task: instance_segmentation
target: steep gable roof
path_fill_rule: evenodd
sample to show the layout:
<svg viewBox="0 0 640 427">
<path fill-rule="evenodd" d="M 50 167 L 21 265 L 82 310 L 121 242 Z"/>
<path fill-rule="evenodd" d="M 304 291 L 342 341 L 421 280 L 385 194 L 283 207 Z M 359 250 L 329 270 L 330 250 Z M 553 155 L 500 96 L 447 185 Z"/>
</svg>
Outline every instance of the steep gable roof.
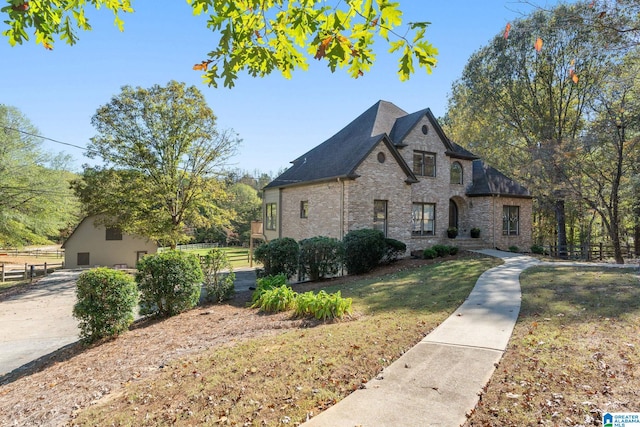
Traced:
<svg viewBox="0 0 640 427">
<path fill-rule="evenodd" d="M 492 167 L 487 165 L 480 160 L 473 160 L 472 184 L 466 194 L 471 197 L 488 196 L 504 196 L 526 198 L 532 198 L 529 190 L 507 177 L 499 171 Z"/>
<path fill-rule="evenodd" d="M 294 160 L 291 167 L 264 188 L 288 186 L 338 178 L 356 178 L 355 171 L 360 164 L 379 142 L 384 142 L 407 175 L 407 181 L 412 182 L 418 181 L 401 157 L 387 135 L 391 132 L 393 126 L 398 118 L 408 114 L 390 102 L 384 101 L 379 101 L 333 136 L 321 144 Z"/>
</svg>

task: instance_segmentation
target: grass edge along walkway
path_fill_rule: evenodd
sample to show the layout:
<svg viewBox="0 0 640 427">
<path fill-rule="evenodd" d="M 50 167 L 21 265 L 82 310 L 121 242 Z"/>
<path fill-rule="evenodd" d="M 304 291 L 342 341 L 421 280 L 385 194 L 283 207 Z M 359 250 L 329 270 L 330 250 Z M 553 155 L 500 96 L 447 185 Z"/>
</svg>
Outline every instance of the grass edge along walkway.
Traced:
<svg viewBox="0 0 640 427">
<path fill-rule="evenodd" d="M 413 347 L 364 388 L 355 392 L 325 412 L 305 423 L 304 427 L 351 427 L 355 425 L 371 426 L 428 425 L 456 426 L 463 424 L 476 405 L 483 388 L 491 377 L 506 348 L 518 315 L 521 298 L 519 280 L 520 272 L 539 262 L 535 258 L 498 251 L 489 250 L 482 253 L 503 258 L 505 263 L 484 272 L 479 278 L 465 302 L 449 317 L 417 345 Z"/>
<path fill-rule="evenodd" d="M 94 425 L 106 422 L 115 425 L 146 425 L 215 423 L 249 425 L 280 425 L 283 420 L 295 424 L 315 415 L 361 387 L 415 344 L 447 317 L 465 300 L 480 274 L 487 269 L 498 264 L 499 260 L 484 258 L 449 261 L 369 279 L 345 283 L 339 287 L 344 297 L 354 297 L 355 319 L 335 323 L 317 324 L 313 327 L 294 330 L 273 336 L 243 341 L 230 347 L 213 349 L 185 359 L 170 362 L 158 377 L 129 386 L 122 395 L 80 412 L 75 425 Z M 328 288 L 327 292 L 335 292 L 338 288 Z"/>
</svg>

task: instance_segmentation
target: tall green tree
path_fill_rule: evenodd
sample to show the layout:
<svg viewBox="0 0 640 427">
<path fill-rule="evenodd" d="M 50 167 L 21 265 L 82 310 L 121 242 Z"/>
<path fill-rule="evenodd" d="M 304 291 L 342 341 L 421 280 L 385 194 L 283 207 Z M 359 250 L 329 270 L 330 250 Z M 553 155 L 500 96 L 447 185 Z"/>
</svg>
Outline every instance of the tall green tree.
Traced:
<svg viewBox="0 0 640 427">
<path fill-rule="evenodd" d="M 220 206 L 220 200 L 226 197 L 222 181 L 218 178 L 228 158 L 234 154 L 240 141 L 235 132 L 217 129 L 215 115 L 197 88 L 173 81 L 164 86 L 155 85 L 148 89 L 125 86 L 120 93 L 98 109 L 91 122 L 98 132 L 87 147 L 87 156 L 101 158 L 105 166 L 85 168 L 82 180 L 76 181 L 73 186 L 88 214 L 104 214 L 102 222 L 108 225 L 120 227 L 123 231 L 142 236 L 172 246 L 188 239 L 187 227 L 201 227 L 228 220 Z"/>
<path fill-rule="evenodd" d="M 623 197 L 626 186 L 630 204 L 637 205 L 639 196 L 633 187 L 633 180 L 636 176 L 640 130 L 640 118 L 637 113 L 640 106 L 640 82 L 638 78 L 640 71 L 640 63 L 637 52 L 629 55 L 619 64 L 608 68 L 603 86 L 590 105 L 593 115 L 587 131 L 577 142 L 575 162 L 580 174 L 570 177 L 568 181 L 583 201 L 600 216 L 614 249 L 614 256 L 617 263 L 624 264 L 621 244 L 621 234 L 624 228 Z"/>
<path fill-rule="evenodd" d="M 585 128 L 587 107 L 602 83 L 603 71 L 609 64 L 617 39 L 604 39 L 596 27 L 583 24 L 586 17 L 593 17 L 596 12 L 585 3 L 577 3 L 570 5 L 559 5 L 550 12 L 538 10 L 527 17 L 512 23 L 509 31 L 497 35 L 489 44 L 472 55 L 465 68 L 461 79 L 455 83 L 449 109 L 449 124 L 459 128 L 451 133 L 471 136 L 475 131 L 478 138 L 497 136 L 504 157 L 510 157 L 508 170 L 522 179 L 532 188 L 542 205 L 551 206 L 555 214 L 557 241 L 561 254 L 566 254 L 567 240 L 565 205 L 569 192 L 566 183 L 567 176 L 572 173 L 567 167 L 566 156 L 570 155 L 571 143 Z"/>
<path fill-rule="evenodd" d="M 46 244 L 59 239 L 59 230 L 76 223 L 79 209 L 78 203 L 69 187 L 69 183 L 73 175 L 64 169 L 67 160 L 64 155 L 50 156 L 40 150 L 41 140 L 37 135 L 37 130 L 25 116 L 16 108 L 0 104 L 0 246 L 21 246 L 29 244 Z"/>
<path fill-rule="evenodd" d="M 207 27 L 219 35 L 218 44 L 203 61 L 193 68 L 205 71 L 205 80 L 215 87 L 221 79 L 225 86 L 232 87 L 240 71 L 244 71 L 253 76 L 264 76 L 278 69 L 287 79 L 295 68 L 306 69 L 311 58 L 325 61 L 332 71 L 339 67 L 346 68 L 350 76 L 356 78 L 369 70 L 376 58 L 373 47 L 377 37 L 389 45 L 389 53 L 399 52 L 398 73 L 401 80 L 407 80 L 418 65 L 430 73 L 436 62 L 437 51 L 425 38 L 426 22 L 410 22 L 404 28 L 399 3 L 385 0 L 350 0 L 346 1 L 308 0 L 187 0 L 195 15 L 208 14 Z M 78 40 L 77 30 L 91 30 L 85 11 L 88 7 L 103 8 L 113 11 L 115 24 L 123 31 L 122 13 L 133 12 L 132 0 L 9 0 L 1 10 L 9 27 L 3 34 L 13 46 L 29 39 L 28 30 L 35 32 L 35 41 L 52 50 L 57 37 L 71 45 Z"/>
</svg>

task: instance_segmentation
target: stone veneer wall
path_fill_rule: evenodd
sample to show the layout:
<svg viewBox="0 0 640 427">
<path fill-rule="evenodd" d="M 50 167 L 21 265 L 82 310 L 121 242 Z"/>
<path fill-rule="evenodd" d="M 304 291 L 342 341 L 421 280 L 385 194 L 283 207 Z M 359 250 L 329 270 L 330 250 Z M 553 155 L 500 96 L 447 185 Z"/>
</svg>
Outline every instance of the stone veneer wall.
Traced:
<svg viewBox="0 0 640 427">
<path fill-rule="evenodd" d="M 481 229 L 481 240 L 486 247 L 496 248 L 507 250 L 511 246 L 516 246 L 522 251 L 528 252 L 532 244 L 532 199 L 523 198 L 495 197 L 479 197 L 469 198 L 472 205 L 470 209 L 472 227 L 477 227 Z M 507 236 L 502 234 L 503 225 L 502 214 L 504 206 L 519 206 L 519 235 Z"/>
<path fill-rule="evenodd" d="M 408 145 L 399 150 L 408 166 L 413 167 L 413 157 L 414 151 L 436 153 L 436 177 L 417 176 L 419 182 L 411 185 L 412 193 L 409 200 L 408 226 L 410 230 L 411 207 L 412 203 L 435 203 L 436 207 L 435 222 L 435 236 L 409 236 L 407 243 L 410 250 L 422 250 L 435 244 L 452 244 L 451 239 L 447 238 L 446 232 L 449 225 L 449 202 L 452 197 L 458 206 L 458 223 L 460 236 L 469 236 L 471 222 L 468 204 L 468 199 L 465 195 L 466 189 L 472 182 L 472 161 L 452 158 L 445 154 L 446 148 L 428 119 L 424 117 L 405 138 L 403 143 Z M 450 172 L 451 164 L 456 161 L 460 163 L 463 169 L 463 185 L 450 183 Z M 423 125 L 427 125 L 428 131 L 426 135 L 422 132 Z"/>
<path fill-rule="evenodd" d="M 361 177 L 346 182 L 347 204 L 347 231 L 365 228 L 373 228 L 374 208 L 374 200 L 387 200 L 387 236 L 407 243 L 410 239 L 410 230 L 411 206 L 409 202 L 411 193 L 411 186 L 405 182 L 407 176 L 384 143 L 380 142 L 377 146 L 358 167 L 356 173 Z M 378 153 L 383 153 L 385 159 L 383 163 L 378 162 Z"/>
<path fill-rule="evenodd" d="M 342 192 L 343 181 L 334 180 L 321 183 L 295 187 L 287 187 L 282 190 L 282 236 L 290 237 L 298 241 L 307 238 L 318 236 L 333 237 L 339 239 L 343 237 L 340 231 L 341 222 Z M 300 218 L 300 201 L 308 201 L 308 218 Z"/>
</svg>

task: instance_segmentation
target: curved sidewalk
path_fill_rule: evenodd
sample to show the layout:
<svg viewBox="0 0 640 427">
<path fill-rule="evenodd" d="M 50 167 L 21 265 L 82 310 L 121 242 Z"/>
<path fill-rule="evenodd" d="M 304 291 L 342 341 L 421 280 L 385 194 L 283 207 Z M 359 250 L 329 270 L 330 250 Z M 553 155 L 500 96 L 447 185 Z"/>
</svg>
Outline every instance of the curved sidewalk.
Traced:
<svg viewBox="0 0 640 427">
<path fill-rule="evenodd" d="M 466 414 L 476 406 L 479 394 L 492 375 L 506 348 L 519 313 L 521 298 L 519 275 L 523 270 L 539 263 L 535 258 L 493 250 L 484 250 L 479 252 L 504 259 L 505 263 L 483 273 L 467 299 L 455 312 L 433 331 L 375 378 L 369 381 L 364 389 L 356 391 L 335 405 L 302 425 L 306 427 L 325 427 L 444 426 L 449 427 L 462 425 L 466 420 Z"/>
</svg>

